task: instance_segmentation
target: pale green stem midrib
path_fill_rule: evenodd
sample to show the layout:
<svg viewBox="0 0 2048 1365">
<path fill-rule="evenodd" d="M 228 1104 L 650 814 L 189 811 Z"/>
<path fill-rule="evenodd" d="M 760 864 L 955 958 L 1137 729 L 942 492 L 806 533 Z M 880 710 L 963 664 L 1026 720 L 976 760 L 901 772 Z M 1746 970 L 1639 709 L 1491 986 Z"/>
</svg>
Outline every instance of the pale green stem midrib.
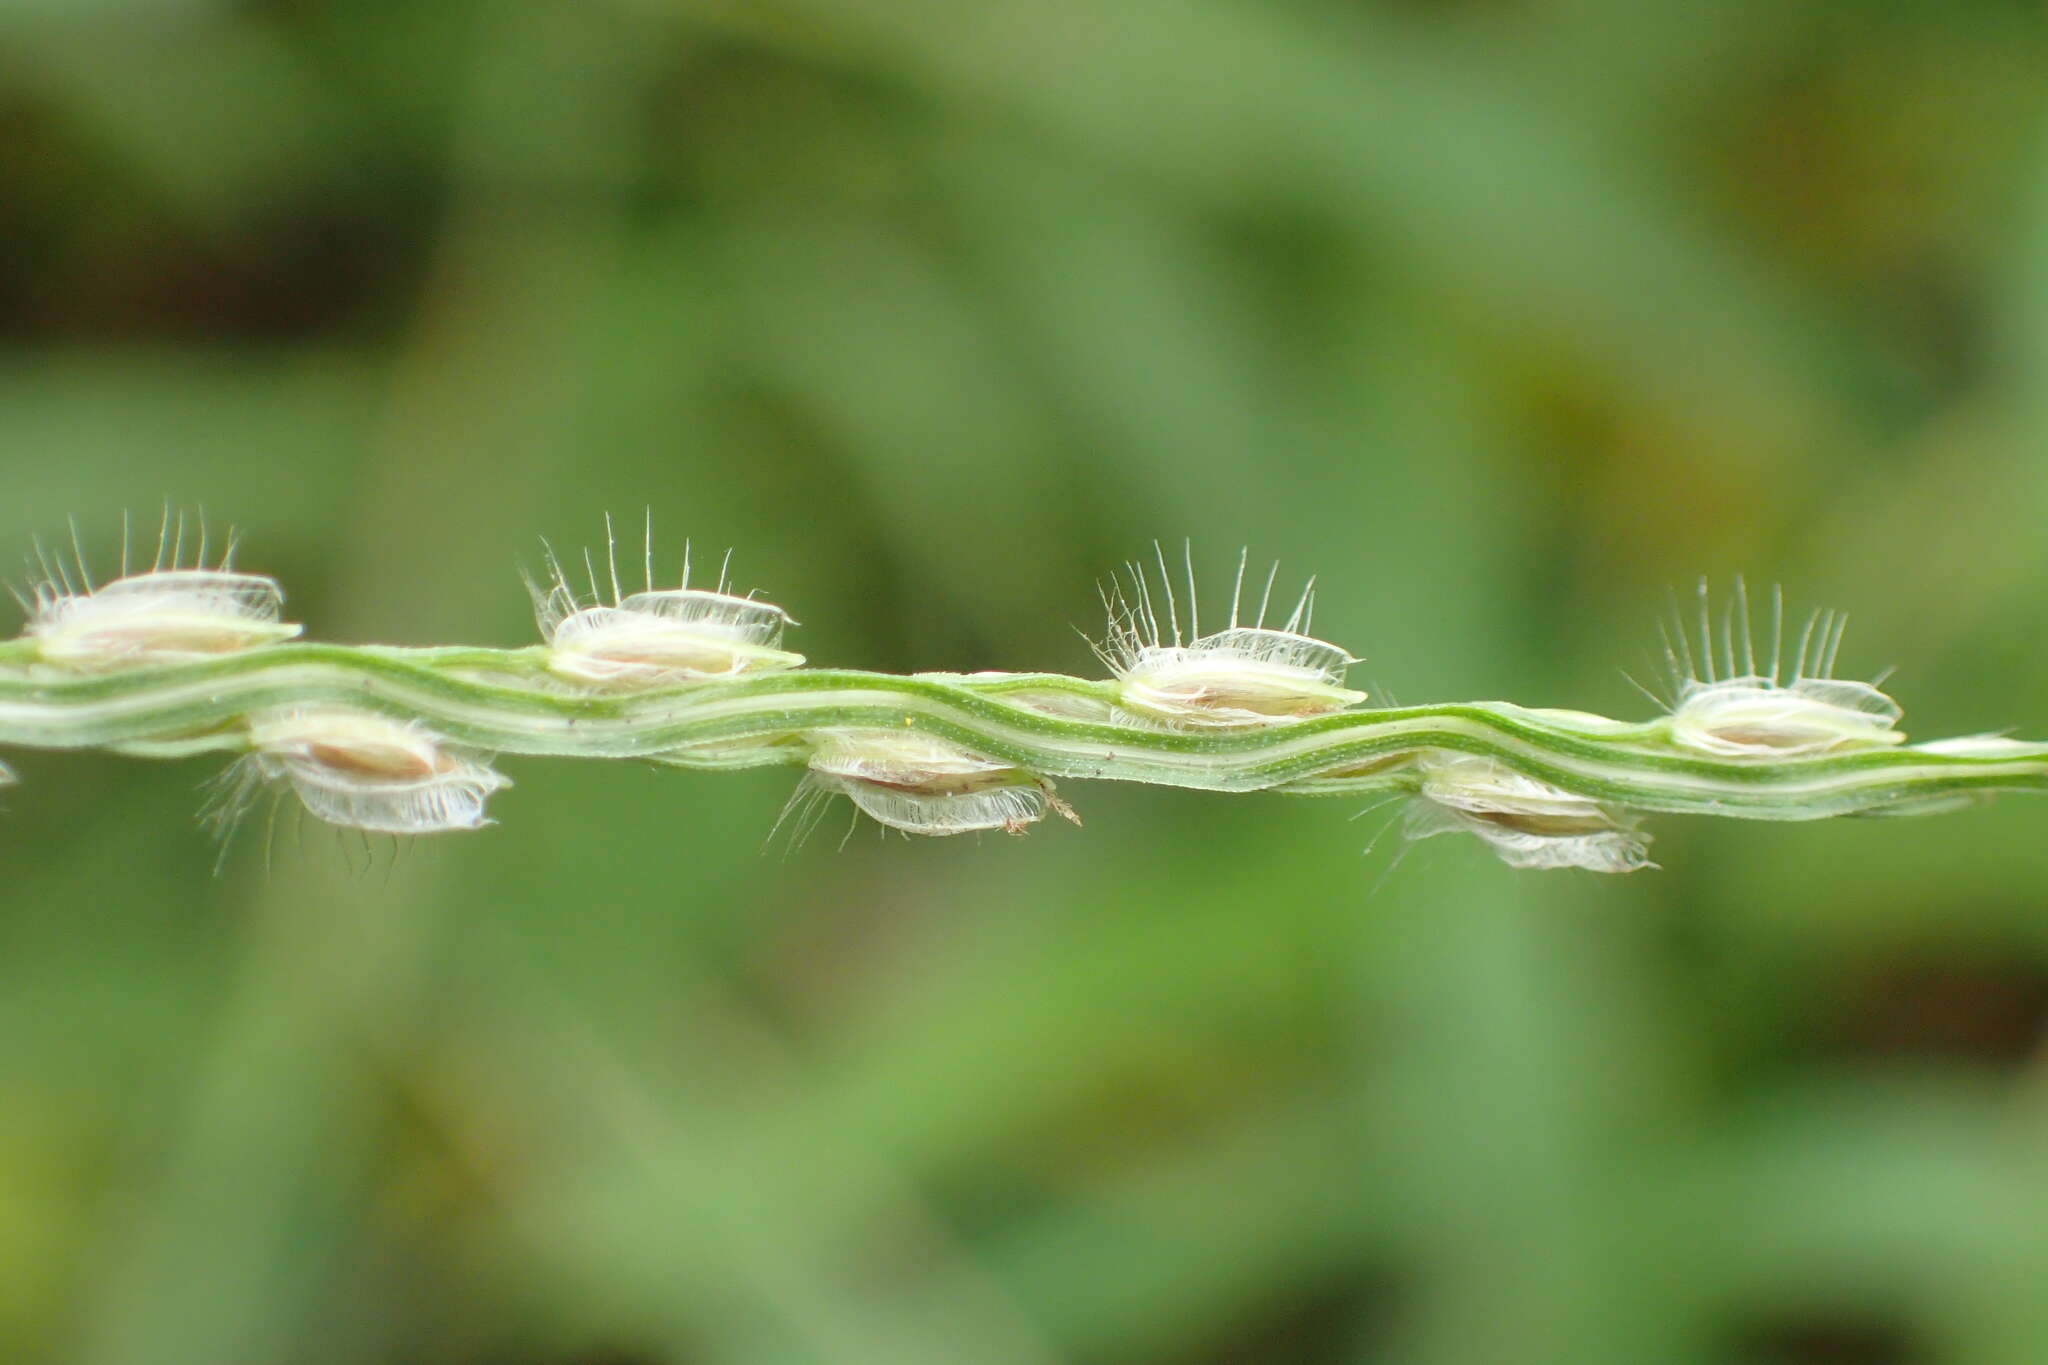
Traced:
<svg viewBox="0 0 2048 1365">
<path fill-rule="evenodd" d="M 1671 747 L 1667 722 L 1575 729 L 1501 702 L 1344 711 L 1316 719 L 1235 729 L 1176 728 L 1115 713 L 1105 720 L 1074 720 L 1011 699 L 1020 694 L 1056 694 L 1110 707 L 1116 685 L 1052 674 L 902 676 L 826 668 L 764 674 L 634 694 L 592 694 L 550 679 L 544 649 L 408 649 L 297 643 L 216 659 L 79 677 L 36 667 L 0 673 L 0 744 L 48 748 L 131 747 L 158 757 L 247 747 L 239 722 L 252 713 L 304 705 L 354 705 L 425 724 L 450 741 L 505 754 L 648 759 L 695 768 L 806 760 L 808 733 L 849 728 L 918 729 L 1048 777 L 1133 781 L 1221 791 L 1314 790 L 1318 776 L 1403 752 L 1446 751 L 1490 756 L 1533 778 L 1599 800 L 1641 810 L 1811 820 L 1965 791 L 2048 789 L 2048 760 L 1925 753 L 1906 746 L 1770 762 L 1688 753 Z M 1414 786 L 1416 769 L 1398 765 L 1364 778 L 1330 780 L 1344 794 Z M 712 747 L 792 739 L 783 749 L 739 756 Z M 25 658 L 19 642 L 0 647 L 0 665 Z"/>
</svg>

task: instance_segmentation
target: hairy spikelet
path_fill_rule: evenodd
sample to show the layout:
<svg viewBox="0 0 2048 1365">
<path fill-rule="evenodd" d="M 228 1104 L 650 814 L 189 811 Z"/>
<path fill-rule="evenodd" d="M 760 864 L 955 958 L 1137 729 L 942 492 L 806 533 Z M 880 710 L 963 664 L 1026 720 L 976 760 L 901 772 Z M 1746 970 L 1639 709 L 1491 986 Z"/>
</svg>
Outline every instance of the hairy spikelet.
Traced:
<svg viewBox="0 0 2048 1365">
<path fill-rule="evenodd" d="M 250 752 L 240 762 L 230 785 L 229 805 L 216 818 L 229 826 L 260 788 L 280 784 L 289 788 L 309 813 L 334 825 L 371 832 L 410 835 L 473 829 L 487 823 L 484 810 L 487 797 L 509 781 L 478 760 L 455 753 L 419 725 L 393 721 L 379 714 L 334 707 L 307 707 L 260 714 L 249 719 Z"/>
<path fill-rule="evenodd" d="M 993 830 L 1019 835 L 1051 810 L 1078 824 L 1074 811 L 1054 795 L 1051 783 L 1016 766 L 983 757 L 946 741 L 909 731 L 839 730 L 820 733 L 808 764 L 810 783 L 818 790 L 846 796 L 860 811 L 886 827 L 913 834 L 946 835 Z"/>
<path fill-rule="evenodd" d="M 1314 579 L 1305 586 L 1292 612 L 1276 627 L 1266 626 L 1277 567 L 1269 574 L 1250 624 L 1243 623 L 1246 556 L 1241 554 L 1232 595 L 1229 626 L 1207 635 L 1200 631 L 1191 553 L 1185 567 L 1187 626 L 1183 636 L 1179 599 L 1162 550 L 1156 544 L 1157 580 L 1142 561 L 1127 565 L 1124 579 L 1107 584 L 1102 592 L 1109 615 L 1108 635 L 1097 651 L 1118 679 L 1122 704 L 1135 714 L 1169 725 L 1204 728 L 1263 726 L 1327 714 L 1367 700 L 1365 693 L 1344 688 L 1345 670 L 1356 660 L 1341 648 L 1310 636 L 1314 607 Z"/>
<path fill-rule="evenodd" d="M 217 562 L 209 564 L 204 522 L 196 528 L 193 562 L 184 564 L 186 525 L 182 514 L 176 519 L 176 539 L 171 538 L 172 519 L 167 510 L 151 568 L 131 574 L 125 533 L 118 578 L 96 585 L 74 528 L 72 563 L 37 547 L 29 592 L 16 594 L 28 616 L 23 635 L 36 643 L 38 659 L 48 664 L 84 671 L 104 671 L 217 656 L 297 637 L 301 627 L 282 621 L 283 594 L 275 579 L 233 571 L 235 543 L 232 533 Z"/>
<path fill-rule="evenodd" d="M 643 590 L 626 594 L 620 585 L 614 536 L 608 518 L 606 558 L 611 596 L 607 602 L 593 562 L 586 556 L 589 595 L 581 596 L 551 548 L 546 553 L 547 576 L 544 582 L 527 581 L 539 626 L 549 649 L 549 668 L 559 676 L 581 683 L 610 688 L 638 688 L 800 667 L 804 657 L 781 649 L 784 629 L 795 622 L 780 606 L 728 591 L 729 553 L 713 589 L 690 588 L 690 556 L 686 547 L 678 588 L 655 588 L 651 519 L 643 554 Z"/>
<path fill-rule="evenodd" d="M 1739 579 L 1722 615 L 1717 657 L 1712 608 L 1705 581 L 1699 587 L 1699 647 L 1696 653 L 1681 621 L 1665 634 L 1665 650 L 1672 677 L 1671 735 L 1675 744 L 1704 753 L 1733 758 L 1771 759 L 1901 744 L 1905 736 L 1896 729 L 1902 709 L 1872 683 L 1833 677 L 1847 615 L 1817 610 L 1807 620 L 1790 659 L 1786 657 L 1783 593 L 1774 591 L 1768 670 L 1760 666 L 1745 587 Z"/>
</svg>

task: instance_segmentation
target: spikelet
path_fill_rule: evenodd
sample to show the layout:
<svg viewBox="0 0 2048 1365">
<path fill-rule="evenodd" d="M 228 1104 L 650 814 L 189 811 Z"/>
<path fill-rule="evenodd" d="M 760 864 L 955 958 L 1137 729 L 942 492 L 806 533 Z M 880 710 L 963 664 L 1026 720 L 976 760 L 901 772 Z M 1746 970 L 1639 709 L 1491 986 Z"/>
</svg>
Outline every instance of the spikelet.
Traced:
<svg viewBox="0 0 2048 1365">
<path fill-rule="evenodd" d="M 1019 835 L 1051 811 L 1079 825 L 1075 812 L 1055 795 L 1051 783 L 1016 766 L 975 754 L 951 742 L 913 731 L 852 729 L 818 732 L 804 789 L 792 801 L 792 808 L 802 805 L 809 794 L 843 794 L 862 812 L 887 827 L 918 835 L 946 835 L 993 830 Z"/>
<path fill-rule="evenodd" d="M 1607 873 L 1624 873 L 1648 866 L 1647 839 L 1600 803 L 1516 772 L 1490 757 L 1461 755 L 1432 758 L 1424 762 L 1421 789 L 1408 808 L 1404 832 L 1415 841 L 1454 831 L 1478 836 L 1508 865 L 1519 868 L 1575 868 Z"/>
<path fill-rule="evenodd" d="M 174 524 L 167 513 L 152 568 L 131 575 L 124 531 L 121 576 L 95 587 L 73 530 L 74 565 L 38 549 L 34 563 L 41 571 L 26 597 L 16 594 L 29 616 L 24 634 L 35 640 L 40 661 L 82 671 L 106 671 L 154 663 L 180 662 L 226 654 L 297 637 L 300 626 L 282 621 L 283 593 L 274 578 L 233 571 L 233 535 L 216 566 L 208 567 L 206 529 L 199 525 L 193 564 L 184 565 L 185 520 L 181 513 Z"/>
<path fill-rule="evenodd" d="M 1750 623 L 1746 590 L 1738 578 L 1733 600 L 1723 610 L 1718 658 L 1706 583 L 1700 583 L 1699 653 L 1695 655 L 1685 627 L 1678 621 L 1665 631 L 1665 654 L 1674 680 L 1669 730 L 1674 745 L 1719 757 L 1757 760 L 1790 758 L 1901 744 L 1906 736 L 1896 728 L 1902 709 L 1874 684 L 1832 677 L 1847 616 L 1832 611 L 1814 613 L 1803 628 L 1785 681 L 1783 593 L 1773 592 L 1772 638 L 1768 673 L 1760 667 Z"/>
<path fill-rule="evenodd" d="M 539 626 L 550 649 L 548 667 L 558 676 L 584 684 L 612 688 L 644 687 L 798 667 L 804 656 L 781 649 L 784 629 L 795 622 L 779 605 L 729 592 L 727 568 L 721 567 L 716 590 L 690 588 L 690 555 L 685 551 L 680 587 L 655 589 L 649 526 L 643 591 L 628 594 L 621 589 L 610 521 L 607 517 L 610 600 L 606 601 L 593 563 L 585 556 L 591 593 L 581 597 L 551 549 L 547 552 L 547 583 L 528 582 Z"/>
<path fill-rule="evenodd" d="M 1159 573 L 1156 595 L 1148 568 L 1135 562 L 1127 566 L 1128 583 L 1111 582 L 1102 592 L 1109 615 L 1108 637 L 1096 650 L 1118 682 L 1120 703 L 1132 714 L 1179 727 L 1262 727 L 1331 713 L 1366 700 L 1366 694 L 1343 687 L 1347 666 L 1358 661 L 1342 648 L 1311 636 L 1315 581 L 1311 579 L 1285 623 L 1275 629 L 1265 626 L 1278 564 L 1268 576 L 1252 625 L 1241 624 L 1246 555 L 1241 553 L 1228 628 L 1205 635 L 1200 633 L 1190 553 L 1186 570 L 1189 619 L 1184 637 L 1174 586 L 1161 549 L 1155 544 Z"/>
<path fill-rule="evenodd" d="M 327 822 L 364 831 L 409 835 L 476 828 L 489 823 L 483 810 L 488 796 L 510 781 L 480 761 L 456 754 L 420 726 L 398 722 L 376 713 L 339 707 L 305 707 L 252 716 L 248 726 L 252 751 L 236 764 L 228 798 L 213 818 L 224 827 L 230 826 L 260 786 L 287 784 L 310 813 Z"/>
</svg>

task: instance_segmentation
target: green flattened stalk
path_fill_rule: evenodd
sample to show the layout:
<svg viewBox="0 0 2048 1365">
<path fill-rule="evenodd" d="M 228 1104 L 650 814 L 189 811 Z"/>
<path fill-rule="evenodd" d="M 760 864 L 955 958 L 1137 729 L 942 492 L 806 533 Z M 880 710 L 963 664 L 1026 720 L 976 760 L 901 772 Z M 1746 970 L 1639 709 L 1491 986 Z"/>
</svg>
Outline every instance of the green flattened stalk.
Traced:
<svg viewBox="0 0 2048 1365">
<path fill-rule="evenodd" d="M 23 635 L 0 645 L 0 747 L 108 750 L 152 759 L 228 753 L 237 765 L 212 818 L 227 826 L 259 788 L 289 790 L 322 819 L 395 834 L 475 828 L 501 778 L 488 763 L 497 754 L 647 760 L 705 770 L 781 763 L 805 769 L 799 801 L 844 795 L 869 816 L 906 833 L 1022 832 L 1049 811 L 1072 817 L 1054 780 L 1128 781 L 1215 791 L 1404 796 L 1410 837 L 1469 832 L 1512 865 L 1623 872 L 1650 865 L 1639 818 L 1652 813 L 1786 820 L 1944 811 L 2002 791 L 2048 790 L 2048 746 L 1983 735 L 1913 745 L 1897 727 L 1899 708 L 1873 685 L 1831 678 L 1840 621 L 1817 617 L 1784 670 L 1780 603 L 1767 667 L 1760 666 L 1747 624 L 1672 650 L 1673 695 L 1664 715 L 1643 724 L 1491 701 L 1375 709 L 1343 684 L 1350 654 L 1309 634 L 1312 593 L 1269 628 L 1271 579 L 1249 604 L 1241 564 L 1228 627 L 1201 633 L 1188 585 L 1185 620 L 1167 572 L 1137 569 L 1111 592 L 1104 681 L 1049 674 L 892 674 L 810 667 L 781 647 L 788 614 L 719 580 L 717 590 L 646 587 L 579 593 L 550 555 L 550 582 L 533 590 L 546 644 L 511 649 L 348 646 L 293 640 L 271 580 L 174 562 L 100 586 L 50 573 L 34 590 Z"/>
</svg>

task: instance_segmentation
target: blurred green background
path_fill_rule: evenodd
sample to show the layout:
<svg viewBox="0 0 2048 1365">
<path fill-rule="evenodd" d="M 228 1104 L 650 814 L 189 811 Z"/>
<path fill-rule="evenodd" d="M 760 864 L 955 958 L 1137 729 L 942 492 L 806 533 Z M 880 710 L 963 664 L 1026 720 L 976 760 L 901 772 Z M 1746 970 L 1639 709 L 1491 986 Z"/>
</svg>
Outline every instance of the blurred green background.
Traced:
<svg viewBox="0 0 2048 1365">
<path fill-rule="evenodd" d="M 2020 0 L 579 0 L 3 0 L 0 15 L 0 555 L 78 519 L 105 567 L 124 511 L 204 504 L 317 637 L 422 644 L 532 639 L 518 567 L 651 506 L 662 544 L 735 545 L 737 573 L 800 617 L 796 648 L 849 667 L 1089 669 L 1097 576 L 1156 537 L 1192 537 L 1216 584 L 1240 547 L 1322 580 L 1320 632 L 1368 657 L 1355 676 L 1400 700 L 1496 697 L 1631 715 L 1667 587 L 1735 573 L 1853 613 L 1844 668 L 1893 680 L 1916 736 L 2048 723 L 2048 10 Z M 0 845 L 0 1359 L 120 1365 L 696 1365 L 1168 1365 L 2048 1361 L 2048 840 L 2025 801 L 1929 821 L 1785 827 L 1658 821 L 1658 873 L 1513 873 L 1451 839 L 1405 858 L 1347 803 L 1068 784 L 1087 829 L 909 844 L 827 832 L 787 859 L 759 850 L 792 779 L 518 760 L 482 834 L 369 848 L 319 827 L 215 860 L 193 817 L 211 766 L 15 753 Z"/>
</svg>

